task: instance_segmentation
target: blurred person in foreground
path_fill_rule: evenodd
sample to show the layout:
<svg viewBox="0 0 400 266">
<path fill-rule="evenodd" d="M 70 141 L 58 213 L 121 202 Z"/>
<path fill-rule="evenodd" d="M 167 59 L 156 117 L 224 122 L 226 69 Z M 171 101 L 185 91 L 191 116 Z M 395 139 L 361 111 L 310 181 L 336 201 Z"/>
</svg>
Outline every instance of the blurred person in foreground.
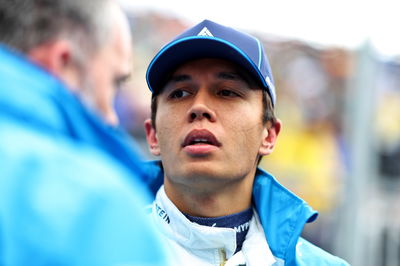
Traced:
<svg viewBox="0 0 400 266">
<path fill-rule="evenodd" d="M 131 39 L 128 22 L 121 9 L 114 0 L 15 0 L 0 2 L 0 237 L 0 265 L 165 265 L 164 252 L 158 238 L 142 210 L 150 195 L 139 180 L 144 174 L 135 149 L 127 136 L 112 126 L 118 122 L 112 106 L 115 92 L 129 75 L 131 66 Z"/>
<path fill-rule="evenodd" d="M 189 261 L 194 265 L 348 265 L 345 261 L 326 252 L 300 237 L 304 224 L 315 220 L 318 214 L 302 200 L 279 184 L 274 177 L 257 167 L 261 157 L 272 153 L 281 127 L 281 122 L 273 115 L 276 101 L 274 84 L 268 60 L 260 42 L 255 37 L 206 20 L 181 34 L 159 51 L 148 67 L 147 82 L 153 94 L 151 119 L 145 121 L 147 139 L 151 153 L 161 157 L 161 162 L 150 162 L 148 172 L 153 173 L 153 190 L 157 191 L 152 210 L 152 216 L 158 228 L 176 252 L 177 266 Z"/>
</svg>

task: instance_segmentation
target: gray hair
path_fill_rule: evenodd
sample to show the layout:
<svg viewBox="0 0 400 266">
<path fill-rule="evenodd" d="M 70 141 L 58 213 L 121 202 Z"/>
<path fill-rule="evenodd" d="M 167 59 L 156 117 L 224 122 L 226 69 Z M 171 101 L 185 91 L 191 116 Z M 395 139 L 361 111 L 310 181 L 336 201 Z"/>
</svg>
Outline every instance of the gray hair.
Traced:
<svg viewBox="0 0 400 266">
<path fill-rule="evenodd" d="M 96 51 L 107 38 L 108 33 L 111 29 L 110 16 L 108 12 L 111 0 L 8 0 L 0 0 L 0 42 L 23 53 L 26 53 L 35 47 L 46 42 L 60 38 L 70 40 L 74 47 L 76 59 L 80 60 Z"/>
</svg>

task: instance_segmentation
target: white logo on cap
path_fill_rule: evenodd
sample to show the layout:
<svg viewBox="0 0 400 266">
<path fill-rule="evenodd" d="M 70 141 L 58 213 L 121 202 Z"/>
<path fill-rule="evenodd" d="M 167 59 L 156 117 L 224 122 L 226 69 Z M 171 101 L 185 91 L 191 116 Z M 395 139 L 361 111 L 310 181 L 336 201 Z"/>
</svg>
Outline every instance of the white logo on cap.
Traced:
<svg viewBox="0 0 400 266">
<path fill-rule="evenodd" d="M 210 31 L 209 31 L 207 27 L 204 27 L 198 34 L 198 36 L 203 36 L 214 37 Z"/>
</svg>

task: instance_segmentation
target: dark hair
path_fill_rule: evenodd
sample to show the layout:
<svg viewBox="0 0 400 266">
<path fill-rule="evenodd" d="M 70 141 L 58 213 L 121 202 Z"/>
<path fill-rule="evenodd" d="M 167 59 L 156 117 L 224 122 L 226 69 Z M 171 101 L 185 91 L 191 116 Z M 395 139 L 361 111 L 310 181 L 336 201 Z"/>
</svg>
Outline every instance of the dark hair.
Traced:
<svg viewBox="0 0 400 266">
<path fill-rule="evenodd" d="M 52 40 L 62 36 L 63 38 L 70 39 L 81 54 L 89 54 L 98 48 L 106 37 L 103 31 L 103 10 L 107 10 L 106 4 L 110 0 L 14 0 L 10 1 L 0 1 L 0 42 L 23 53 L 27 53 L 31 49 L 38 45 Z M 83 48 L 85 52 L 80 52 Z"/>
</svg>

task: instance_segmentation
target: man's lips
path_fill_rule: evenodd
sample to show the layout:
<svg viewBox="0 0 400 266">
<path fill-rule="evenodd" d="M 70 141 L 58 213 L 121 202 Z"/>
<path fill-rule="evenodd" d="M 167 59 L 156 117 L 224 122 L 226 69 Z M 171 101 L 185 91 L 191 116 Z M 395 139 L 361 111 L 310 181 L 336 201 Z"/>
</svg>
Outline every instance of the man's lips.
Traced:
<svg viewBox="0 0 400 266">
<path fill-rule="evenodd" d="M 182 144 L 182 147 L 190 146 L 195 145 L 210 145 L 215 146 L 220 148 L 221 144 L 213 134 L 209 131 L 205 129 L 195 129 L 190 132 L 185 138 Z"/>
</svg>

